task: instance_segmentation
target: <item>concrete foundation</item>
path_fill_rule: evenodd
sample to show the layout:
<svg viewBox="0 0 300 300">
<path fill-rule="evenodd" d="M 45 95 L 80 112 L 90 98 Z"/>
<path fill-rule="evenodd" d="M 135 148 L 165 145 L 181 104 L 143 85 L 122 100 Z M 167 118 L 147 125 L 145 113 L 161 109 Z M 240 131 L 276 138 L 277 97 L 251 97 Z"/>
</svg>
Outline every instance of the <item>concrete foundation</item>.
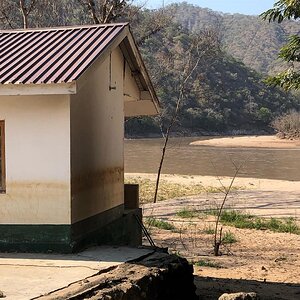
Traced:
<svg viewBox="0 0 300 300">
<path fill-rule="evenodd" d="M 59 290 L 63 290 L 67 287 L 77 282 L 85 281 L 85 278 L 91 278 L 101 273 L 104 273 L 114 269 L 119 265 L 127 261 L 131 261 L 150 254 L 152 250 L 126 247 L 106 247 L 94 247 L 77 254 L 43 254 L 21 253 L 4 253 L 0 254 L 0 279 L 1 277 L 0 289 L 6 297 L 5 300 L 22 300 L 35 299 Z M 59 299 L 69 299 L 67 296 Z"/>
<path fill-rule="evenodd" d="M 142 213 L 141 209 L 124 210 L 123 205 L 87 219 L 71 225 L 0 225 L 0 252 L 30 252 L 41 253 L 45 252 L 64 253 L 72 253 L 80 251 L 92 245 L 140 246 L 142 243 L 142 232 L 136 220 L 136 215 L 142 218 Z"/>
</svg>

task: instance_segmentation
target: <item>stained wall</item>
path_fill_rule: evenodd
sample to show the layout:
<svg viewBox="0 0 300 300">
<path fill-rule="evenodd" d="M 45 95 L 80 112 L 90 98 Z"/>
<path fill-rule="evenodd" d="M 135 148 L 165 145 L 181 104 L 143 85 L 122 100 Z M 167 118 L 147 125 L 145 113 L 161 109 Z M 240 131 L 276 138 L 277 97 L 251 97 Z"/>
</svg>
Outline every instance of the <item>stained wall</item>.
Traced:
<svg viewBox="0 0 300 300">
<path fill-rule="evenodd" d="M 0 96 L 0 120 L 5 120 L 5 149 L 6 171 L 6 193 L 0 194 L 0 224 L 70 224 L 71 219 L 70 204 L 70 130 L 69 95 L 39 96 Z"/>
<path fill-rule="evenodd" d="M 117 48 L 102 62 L 96 62 L 79 80 L 77 86 L 77 94 L 71 96 L 71 148 L 72 156 L 71 160 L 72 186 L 72 223 L 94 216 L 124 204 L 124 156 L 123 152 L 124 126 L 124 108 L 123 97 L 124 92 L 123 88 L 124 78 L 123 72 L 124 60 L 121 50 Z"/>
</svg>

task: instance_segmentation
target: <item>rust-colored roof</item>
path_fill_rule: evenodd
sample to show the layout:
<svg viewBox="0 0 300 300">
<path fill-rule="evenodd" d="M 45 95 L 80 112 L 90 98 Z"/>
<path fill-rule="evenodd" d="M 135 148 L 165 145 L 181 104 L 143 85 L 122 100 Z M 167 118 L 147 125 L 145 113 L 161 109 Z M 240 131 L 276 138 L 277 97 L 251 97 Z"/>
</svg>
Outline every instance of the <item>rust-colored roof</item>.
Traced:
<svg viewBox="0 0 300 300">
<path fill-rule="evenodd" d="M 82 27 L 22 30 L 17 31 L 13 30 L 9 31 L 5 30 L 0 32 L 0 84 L 27 84 L 60 83 L 68 83 L 78 79 L 85 71 L 115 39 L 127 25 L 127 23 L 109 24 Z"/>
</svg>

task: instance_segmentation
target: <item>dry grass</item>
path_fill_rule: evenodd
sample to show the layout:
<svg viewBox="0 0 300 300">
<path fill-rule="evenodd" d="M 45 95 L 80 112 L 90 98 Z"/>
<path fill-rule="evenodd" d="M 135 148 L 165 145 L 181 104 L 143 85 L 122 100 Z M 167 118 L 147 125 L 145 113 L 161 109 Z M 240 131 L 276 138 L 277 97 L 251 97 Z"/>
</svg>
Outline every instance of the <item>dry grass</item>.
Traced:
<svg viewBox="0 0 300 300">
<path fill-rule="evenodd" d="M 172 223 L 165 221 L 154 218 L 146 218 L 144 222 L 151 227 L 154 227 L 165 230 L 175 230 L 176 228 Z"/>
<path fill-rule="evenodd" d="M 171 183 L 161 179 L 160 183 L 157 200 L 160 201 L 181 197 L 197 195 L 203 193 L 218 193 L 222 191 L 222 189 L 217 187 L 209 186 L 204 186 L 200 184 L 194 184 L 186 185 L 188 184 Z M 154 193 L 155 189 L 155 181 L 148 179 L 144 179 L 140 177 L 136 177 L 134 178 L 125 178 L 125 183 L 130 184 L 139 184 L 139 189 L 140 203 L 148 203 L 153 202 Z M 246 189 L 243 187 L 233 187 L 233 190 Z"/>
</svg>

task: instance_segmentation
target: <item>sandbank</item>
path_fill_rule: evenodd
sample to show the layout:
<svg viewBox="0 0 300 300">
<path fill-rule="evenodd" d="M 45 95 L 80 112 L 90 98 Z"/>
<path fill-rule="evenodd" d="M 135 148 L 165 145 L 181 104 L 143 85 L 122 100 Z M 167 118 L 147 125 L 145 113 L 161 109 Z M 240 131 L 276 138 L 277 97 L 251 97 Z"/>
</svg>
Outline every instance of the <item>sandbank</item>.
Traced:
<svg viewBox="0 0 300 300">
<path fill-rule="evenodd" d="M 294 148 L 300 148 L 300 140 L 294 140 L 280 139 L 273 135 L 271 136 L 240 136 L 220 137 L 204 140 L 195 141 L 189 144 L 192 145 L 210 146 L 215 147 L 244 147 L 249 148 L 247 147 L 264 148 L 283 148 L 281 149 L 289 148 L 287 149 Z"/>
</svg>

